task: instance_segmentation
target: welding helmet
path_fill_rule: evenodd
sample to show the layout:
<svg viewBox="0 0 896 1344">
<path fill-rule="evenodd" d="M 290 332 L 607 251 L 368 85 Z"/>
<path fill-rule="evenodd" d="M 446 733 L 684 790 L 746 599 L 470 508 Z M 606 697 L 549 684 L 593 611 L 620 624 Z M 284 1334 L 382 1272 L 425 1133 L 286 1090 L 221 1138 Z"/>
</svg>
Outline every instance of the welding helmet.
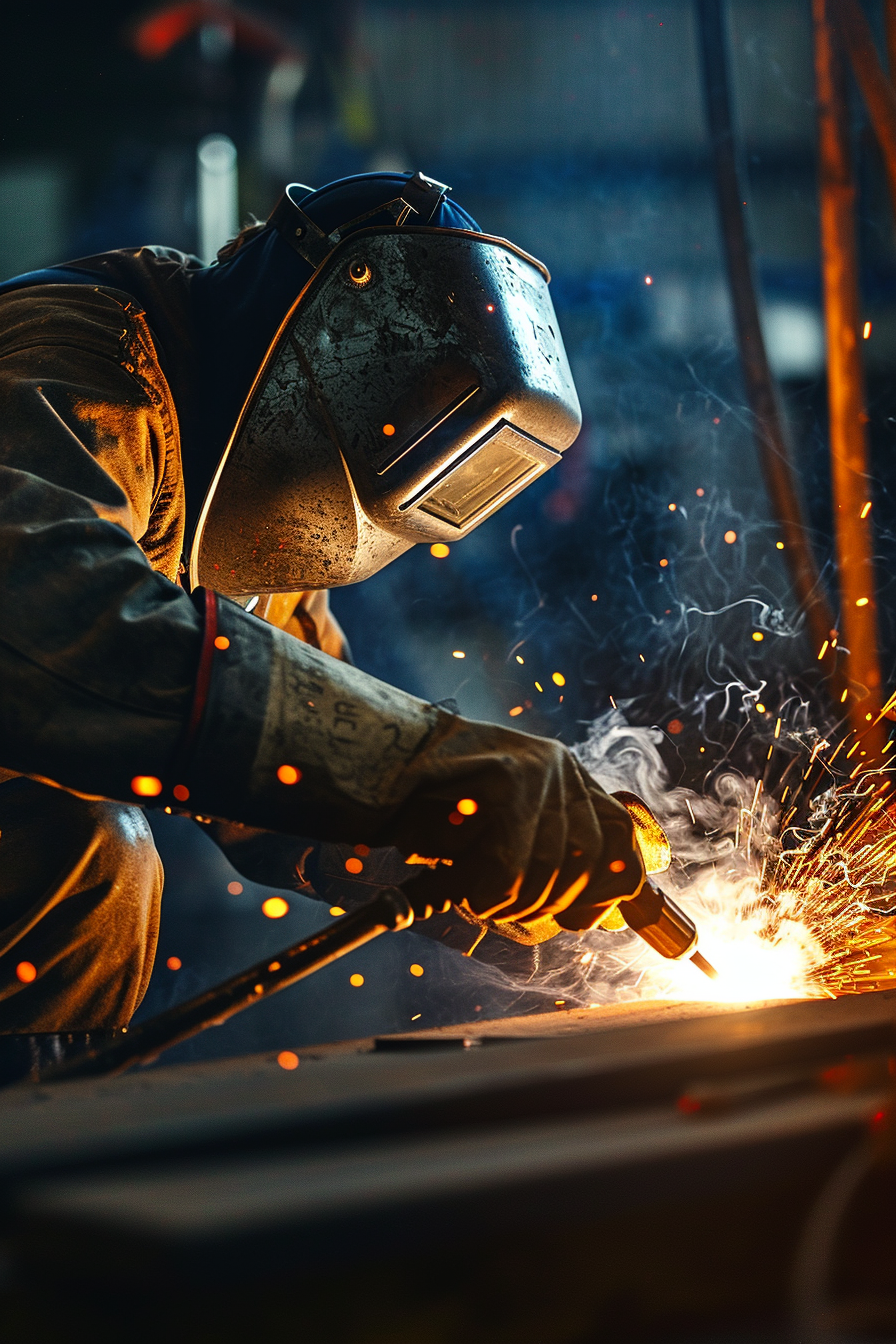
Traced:
<svg viewBox="0 0 896 1344">
<path fill-rule="evenodd" d="M 449 188 L 419 174 L 392 182 L 373 208 L 333 226 L 335 201 L 296 184 L 289 186 L 267 223 L 307 264 L 309 278 L 287 312 L 263 360 L 203 504 L 191 555 L 190 580 L 231 596 L 338 586 L 367 578 L 416 543 L 452 543 L 462 538 L 554 464 L 576 437 L 581 421 L 579 404 L 548 290 L 549 274 L 543 265 L 505 239 L 482 234 L 462 210 L 442 206 Z M 431 222 L 447 216 L 457 228 Z"/>
</svg>

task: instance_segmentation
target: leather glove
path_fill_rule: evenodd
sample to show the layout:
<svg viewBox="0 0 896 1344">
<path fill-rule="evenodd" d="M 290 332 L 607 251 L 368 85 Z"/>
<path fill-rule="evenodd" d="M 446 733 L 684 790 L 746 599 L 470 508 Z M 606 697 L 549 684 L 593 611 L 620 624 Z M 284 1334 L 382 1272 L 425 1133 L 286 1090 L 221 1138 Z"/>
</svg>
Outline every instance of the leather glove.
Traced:
<svg viewBox="0 0 896 1344">
<path fill-rule="evenodd" d="M 594 927 L 620 899 L 636 896 L 643 884 L 643 867 L 627 812 L 592 781 L 567 748 L 554 741 L 452 715 L 292 639 L 222 601 L 217 627 L 226 648 L 215 656 L 210 692 L 187 778 L 191 808 L 208 815 L 289 833 L 356 845 L 394 846 L 423 872 L 407 889 L 420 914 L 455 903 L 480 916 L 526 925 L 548 918 L 573 931 Z"/>
<path fill-rule="evenodd" d="M 593 782 L 568 749 L 557 742 L 440 712 L 436 727 L 404 771 L 405 799 L 377 835 L 377 843 L 394 845 L 411 863 L 424 863 L 428 871 L 406 889 L 415 907 L 457 904 L 481 918 L 526 925 L 552 918 L 562 929 L 591 929 L 618 900 L 637 895 L 643 883 L 643 867 L 627 812 Z"/>
</svg>

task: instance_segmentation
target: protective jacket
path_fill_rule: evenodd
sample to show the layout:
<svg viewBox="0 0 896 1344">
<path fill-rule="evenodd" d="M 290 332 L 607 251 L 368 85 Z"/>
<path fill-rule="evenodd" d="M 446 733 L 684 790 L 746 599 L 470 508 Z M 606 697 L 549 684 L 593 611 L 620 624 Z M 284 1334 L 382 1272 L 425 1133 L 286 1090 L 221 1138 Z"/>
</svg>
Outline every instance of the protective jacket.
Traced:
<svg viewBox="0 0 896 1344">
<path fill-rule="evenodd" d="M 166 249 L 146 248 L 89 259 L 83 266 L 108 272 L 111 285 L 41 283 L 0 294 L 0 658 L 4 669 L 0 745 L 0 779 L 27 772 L 82 791 L 134 799 L 128 780 L 107 774 L 123 740 L 144 741 L 146 772 L 172 747 L 192 703 L 205 615 L 180 588 L 187 510 L 179 415 L 171 385 L 182 388 L 189 415 L 188 386 L 195 375 L 187 285 L 195 260 Z M 330 612 L 326 591 L 261 596 L 255 615 L 336 658 L 346 654 L 344 635 Z M 273 655 L 270 631 L 234 610 L 228 612 L 266 663 Z M 78 768 L 76 743 L 87 730 L 104 766 L 86 771 Z M 152 295 L 154 331 L 134 291 Z M 84 712 L 100 735 L 77 725 Z"/>
<path fill-rule="evenodd" d="M 626 812 L 595 786 L 559 744 L 489 725 L 473 724 L 377 681 L 339 659 L 345 643 L 322 594 L 277 594 L 252 614 L 205 588 L 188 595 L 180 583 L 184 539 L 260 356 L 252 330 L 241 331 L 217 352 L 233 361 L 233 380 L 208 364 L 214 348 L 194 330 L 209 268 L 166 248 L 106 253 L 0 293 L 0 763 L 5 779 L 18 772 L 90 797 L 174 805 L 252 827 L 354 844 L 390 845 L 430 866 L 423 887 L 434 904 L 468 898 L 474 913 L 509 920 L 546 916 L 572 929 L 592 926 L 598 905 L 630 896 L 641 886 L 642 870 Z M 479 798 L 479 813 L 458 828 L 455 802 Z M 269 333 L 278 316 L 262 312 L 258 330 Z"/>
</svg>

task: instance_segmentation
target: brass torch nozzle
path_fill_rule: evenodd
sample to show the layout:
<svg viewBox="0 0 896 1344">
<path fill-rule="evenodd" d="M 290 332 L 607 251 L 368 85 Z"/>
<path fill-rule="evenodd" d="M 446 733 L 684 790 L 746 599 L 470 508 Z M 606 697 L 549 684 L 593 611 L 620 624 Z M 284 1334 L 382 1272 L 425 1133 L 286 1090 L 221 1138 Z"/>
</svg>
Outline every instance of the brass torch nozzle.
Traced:
<svg viewBox="0 0 896 1344">
<path fill-rule="evenodd" d="M 693 963 L 710 978 L 718 979 L 718 972 L 697 950 L 698 933 L 694 923 L 677 904 L 646 882 L 637 898 L 619 902 L 618 910 L 627 924 L 657 952 L 668 959 L 681 959 L 688 955 Z M 613 796 L 626 808 L 632 821 L 635 837 L 648 875 L 665 871 L 671 865 L 672 853 L 668 839 L 660 823 L 642 799 L 628 792 L 616 792 Z"/>
<path fill-rule="evenodd" d="M 688 956 L 697 967 L 711 978 L 719 978 L 715 969 L 697 950 L 698 933 L 695 924 L 676 903 L 646 882 L 639 895 L 633 899 L 620 902 L 618 908 L 627 925 L 664 958 L 678 960 Z"/>
</svg>

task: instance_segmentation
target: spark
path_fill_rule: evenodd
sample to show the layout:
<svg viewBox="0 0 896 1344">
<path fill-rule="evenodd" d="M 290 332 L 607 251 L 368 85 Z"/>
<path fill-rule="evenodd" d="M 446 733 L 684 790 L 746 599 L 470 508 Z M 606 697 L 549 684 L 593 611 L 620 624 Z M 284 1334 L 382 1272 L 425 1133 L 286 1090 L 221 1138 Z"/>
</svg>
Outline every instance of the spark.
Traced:
<svg viewBox="0 0 896 1344">
<path fill-rule="evenodd" d="M 262 904 L 262 911 L 265 916 L 272 919 L 276 919 L 281 918 L 289 912 L 289 904 L 283 897 L 275 896 L 266 899 Z"/>
<path fill-rule="evenodd" d="M 593 964 L 578 956 L 580 982 L 553 983 L 554 993 L 580 992 L 583 1002 L 607 1001 L 607 991 L 618 984 L 622 998 L 746 1002 L 836 996 L 893 985 L 892 923 L 896 910 L 896 810 L 884 768 L 856 755 L 863 745 L 852 733 L 836 742 L 814 733 L 805 744 L 802 780 L 797 772 L 778 797 L 766 790 L 764 777 L 744 781 L 736 808 L 721 807 L 717 797 L 682 790 L 666 815 L 681 856 L 663 876 L 653 879 L 681 904 L 698 926 L 700 950 L 720 972 L 720 980 L 705 980 L 686 961 L 662 961 L 625 931 L 611 935 L 620 950 L 607 946 L 605 930 Z M 615 763 L 614 787 L 631 788 L 635 781 L 617 768 L 622 756 L 604 757 L 584 758 L 595 774 Z M 658 811 L 670 806 L 666 779 L 655 779 Z M 788 720 L 777 715 L 767 754 L 772 753 Z M 633 749 L 629 759 L 643 787 L 645 759 Z M 788 750 L 799 742 L 796 731 L 784 733 Z"/>
</svg>

